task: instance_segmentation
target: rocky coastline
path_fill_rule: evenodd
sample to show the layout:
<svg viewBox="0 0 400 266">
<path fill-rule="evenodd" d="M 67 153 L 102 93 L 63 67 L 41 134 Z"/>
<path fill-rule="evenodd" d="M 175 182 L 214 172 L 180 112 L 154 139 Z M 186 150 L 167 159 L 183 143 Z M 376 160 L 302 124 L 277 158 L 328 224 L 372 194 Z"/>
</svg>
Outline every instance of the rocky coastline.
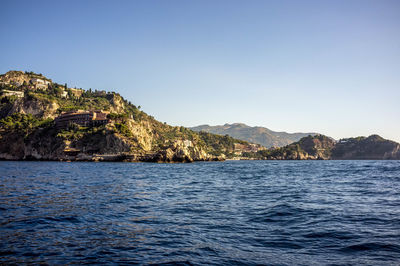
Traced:
<svg viewBox="0 0 400 266">
<path fill-rule="evenodd" d="M 400 159 L 400 144 L 377 136 L 350 138 L 336 141 L 329 137 L 317 134 L 309 135 L 283 147 L 269 148 L 225 135 L 220 135 L 202 131 L 196 132 L 184 127 L 171 126 L 158 121 L 115 92 L 85 90 L 78 88 L 70 88 L 66 85 L 61 85 L 42 75 L 31 72 L 10 71 L 0 76 L 0 160 L 86 161 L 161 162 L 223 161 L 227 159 L 242 160 L 328 160 Z"/>
</svg>

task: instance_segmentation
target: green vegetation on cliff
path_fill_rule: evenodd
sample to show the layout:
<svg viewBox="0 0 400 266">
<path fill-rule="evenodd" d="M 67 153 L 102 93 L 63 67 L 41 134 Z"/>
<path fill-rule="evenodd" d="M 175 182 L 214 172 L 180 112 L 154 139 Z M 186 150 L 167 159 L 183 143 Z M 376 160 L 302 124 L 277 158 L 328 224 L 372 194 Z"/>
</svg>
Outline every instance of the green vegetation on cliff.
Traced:
<svg viewBox="0 0 400 266">
<path fill-rule="evenodd" d="M 210 160 L 234 157 L 235 143 L 250 145 L 246 142 L 234 139 L 228 136 L 221 136 L 212 134 L 198 133 L 183 127 L 173 127 L 156 120 L 125 99 L 117 93 L 93 90 L 85 90 L 67 87 L 53 82 L 42 75 L 31 72 L 10 71 L 0 77 L 0 158 L 7 159 L 36 159 L 73 160 L 78 158 L 87 159 L 89 155 L 97 154 L 108 156 L 124 154 L 133 160 L 166 161 L 179 161 Z M 110 113 L 106 116 L 110 122 L 106 125 L 95 127 L 83 127 L 78 125 L 57 129 L 53 120 L 63 112 L 85 110 L 89 111 L 100 110 Z M 49 139 L 48 144 L 44 144 L 46 138 Z M 11 139 L 19 145 L 14 145 Z"/>
<path fill-rule="evenodd" d="M 117 93 L 93 90 L 82 90 L 55 83 L 41 74 L 18 71 L 11 71 L 0 76 L 0 159 L 83 160 L 118 160 L 141 161 L 184 162 L 199 160 L 221 160 L 226 158 L 245 159 L 290 159 L 294 160 L 313 159 L 400 159 L 400 144 L 386 140 L 376 135 L 341 140 L 337 142 L 330 138 L 322 135 L 309 135 L 283 147 L 266 149 L 259 145 L 236 139 L 226 134 L 219 135 L 204 131 L 196 132 L 184 127 L 174 127 L 158 121 L 144 112 Z M 107 112 L 108 123 L 100 125 L 87 127 L 72 124 L 65 128 L 55 126 L 54 119 L 63 112 L 85 110 L 89 111 L 100 110 Z M 242 124 L 226 125 L 225 126 L 255 138 L 266 133 L 264 128 L 250 128 Z M 296 138 L 301 135 L 289 135 Z"/>
<path fill-rule="evenodd" d="M 362 160 L 369 159 L 400 159 L 400 145 L 393 141 L 387 140 L 377 135 L 372 135 L 368 137 L 362 137 L 342 139 L 337 143 L 332 151 L 332 159 L 358 159 Z"/>
<path fill-rule="evenodd" d="M 53 119 L 48 118 L 48 119 L 39 119 L 30 114 L 15 113 L 11 115 L 4 118 L 0 120 L 0 129 L 4 132 L 11 132 L 29 134 L 39 128 L 45 128 L 53 126 Z"/>
<path fill-rule="evenodd" d="M 247 142 L 245 141 L 235 139 L 226 134 L 225 136 L 204 132 L 200 132 L 198 133 L 203 143 L 203 145 L 207 147 L 206 149 L 208 153 L 209 153 L 216 156 L 220 156 L 224 154 L 228 157 L 226 158 L 231 158 L 235 156 L 234 151 L 235 147 L 235 143 L 242 144 L 247 144 Z M 248 156 L 244 156 L 250 158 L 250 154 L 246 155 Z"/>
</svg>

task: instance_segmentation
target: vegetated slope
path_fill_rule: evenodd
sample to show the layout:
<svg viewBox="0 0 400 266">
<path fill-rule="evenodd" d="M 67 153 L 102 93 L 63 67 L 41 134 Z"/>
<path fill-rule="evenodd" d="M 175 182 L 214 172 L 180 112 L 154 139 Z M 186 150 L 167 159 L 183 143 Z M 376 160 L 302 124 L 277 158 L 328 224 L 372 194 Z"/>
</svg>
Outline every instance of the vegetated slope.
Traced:
<svg viewBox="0 0 400 266">
<path fill-rule="evenodd" d="M 363 137 L 343 139 L 338 142 L 324 135 L 317 135 L 313 136 L 309 135 L 292 144 L 279 148 L 273 148 L 257 152 L 247 155 L 261 159 L 280 160 L 325 160 L 329 159 L 340 160 L 344 160 L 353 159 L 351 160 L 364 159 L 378 160 L 387 159 L 400 159 L 400 144 L 393 141 L 387 140 L 377 135 L 372 135 L 368 137 Z"/>
<path fill-rule="evenodd" d="M 252 147 L 254 146 L 245 141 L 237 140 L 231 137 L 205 133 L 198 133 L 183 127 L 173 127 L 158 121 L 151 116 L 147 114 L 115 92 L 97 91 L 68 88 L 67 84 L 63 85 L 54 82 L 40 74 L 18 71 L 10 71 L 0 77 L 0 159 L 22 160 L 27 159 L 54 160 L 116 160 L 139 161 L 186 162 L 200 160 L 221 160 L 232 157 L 241 153 L 234 144 Z M 92 127 L 85 127 L 74 124 L 67 128 L 56 128 L 54 119 L 64 111 L 74 110 L 101 110 L 109 112 L 109 124 Z"/>
<path fill-rule="evenodd" d="M 298 133 L 276 132 L 264 127 L 251 127 L 242 123 L 236 123 L 232 124 L 228 124 L 215 126 L 203 125 L 189 128 L 197 132 L 201 131 L 224 135 L 228 135 L 235 138 L 244 140 L 262 145 L 268 148 L 273 147 L 281 147 L 297 141 L 306 136 L 311 135 L 316 135 L 316 133 Z"/>
<path fill-rule="evenodd" d="M 368 137 L 362 137 L 342 139 L 337 143 L 332 151 L 331 159 L 358 159 L 362 160 L 369 159 L 400 159 L 400 144 L 393 141 L 387 140 L 377 135 L 372 135 Z"/>
<path fill-rule="evenodd" d="M 284 147 L 267 149 L 263 147 L 230 137 L 204 132 L 196 132 L 183 127 L 173 127 L 154 119 L 116 93 L 103 91 L 77 89 L 58 84 L 40 74 L 30 72 L 10 71 L 0 77 L 0 159 L 19 160 L 96 160 L 185 162 L 207 160 L 222 160 L 226 158 L 289 159 L 400 159 L 400 144 L 376 136 L 343 139 L 337 142 L 330 138 L 322 135 L 310 135 Z M 66 128 L 56 128 L 54 119 L 64 111 L 73 110 L 103 110 L 108 112 L 108 124 L 86 127 L 73 124 Z M 236 126 L 246 128 L 245 124 Z"/>
</svg>

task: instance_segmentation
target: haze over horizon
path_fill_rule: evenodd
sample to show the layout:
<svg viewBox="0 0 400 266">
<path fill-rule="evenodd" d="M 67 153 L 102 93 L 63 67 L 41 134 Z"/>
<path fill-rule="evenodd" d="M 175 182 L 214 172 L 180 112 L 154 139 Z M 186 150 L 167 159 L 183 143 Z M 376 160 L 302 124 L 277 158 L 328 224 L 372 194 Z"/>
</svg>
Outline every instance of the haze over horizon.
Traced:
<svg viewBox="0 0 400 266">
<path fill-rule="evenodd" d="M 195 126 L 204 124 L 213 125 L 244 123 L 250 126 L 263 126 L 275 131 L 300 132 L 318 132 L 337 139 L 375 134 L 400 142 L 400 33 L 400 1 L 142 1 L 7 1 L 2 2 L 0 57 L 0 73 L 15 70 L 39 72 L 59 83 L 67 83 L 69 87 L 77 87 L 116 91 L 157 119 L 172 125 Z"/>
</svg>

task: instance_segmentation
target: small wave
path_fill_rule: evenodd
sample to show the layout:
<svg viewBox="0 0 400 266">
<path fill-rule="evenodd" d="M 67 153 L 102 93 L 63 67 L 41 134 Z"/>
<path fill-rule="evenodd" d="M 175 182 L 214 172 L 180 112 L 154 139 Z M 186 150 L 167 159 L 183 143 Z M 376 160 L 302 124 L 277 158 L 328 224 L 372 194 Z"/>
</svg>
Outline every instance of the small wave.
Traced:
<svg viewBox="0 0 400 266">
<path fill-rule="evenodd" d="M 301 249 L 305 247 L 299 243 L 296 241 L 278 240 L 272 240 L 260 239 L 256 239 L 254 242 L 259 244 L 264 247 L 280 248 L 287 249 Z"/>
<path fill-rule="evenodd" d="M 37 253 L 36 253 L 28 251 L 28 252 L 23 253 L 22 256 L 33 257 L 37 257 L 41 254 Z"/>
<path fill-rule="evenodd" d="M 356 238 L 357 236 L 354 235 L 348 232 L 345 232 L 336 231 L 332 232 L 314 232 L 305 234 L 302 236 L 306 238 L 317 239 L 329 238 L 334 239 L 347 240 Z"/>
<path fill-rule="evenodd" d="M 252 218 L 249 219 L 250 222 L 279 222 L 291 220 L 301 219 L 301 220 L 305 219 L 308 215 L 314 215 L 313 213 L 308 210 L 296 207 L 291 206 L 286 204 L 281 204 L 283 205 L 277 205 L 265 211 L 252 214 Z"/>
<path fill-rule="evenodd" d="M 57 222 L 65 222 L 76 223 L 80 222 L 79 219 L 74 216 L 69 216 L 63 217 L 65 216 L 60 216 L 58 217 L 45 217 L 42 219 L 46 221 Z"/>
<path fill-rule="evenodd" d="M 0 249 L 0 257 L 4 256 L 8 256 L 13 255 L 18 253 L 16 252 L 11 250 L 7 250 L 1 251 Z"/>
<path fill-rule="evenodd" d="M 342 252 L 352 252 L 371 251 L 385 251 L 396 252 L 400 252 L 400 246 L 396 244 L 379 243 L 375 242 L 371 242 L 369 243 L 362 243 L 358 244 L 350 245 L 341 249 Z"/>
<path fill-rule="evenodd" d="M 172 265 L 185 266 L 190 265 L 188 266 L 194 265 L 194 264 L 187 260 L 180 261 L 176 261 L 174 260 L 172 261 L 156 263 L 151 263 L 148 265 Z"/>
</svg>

